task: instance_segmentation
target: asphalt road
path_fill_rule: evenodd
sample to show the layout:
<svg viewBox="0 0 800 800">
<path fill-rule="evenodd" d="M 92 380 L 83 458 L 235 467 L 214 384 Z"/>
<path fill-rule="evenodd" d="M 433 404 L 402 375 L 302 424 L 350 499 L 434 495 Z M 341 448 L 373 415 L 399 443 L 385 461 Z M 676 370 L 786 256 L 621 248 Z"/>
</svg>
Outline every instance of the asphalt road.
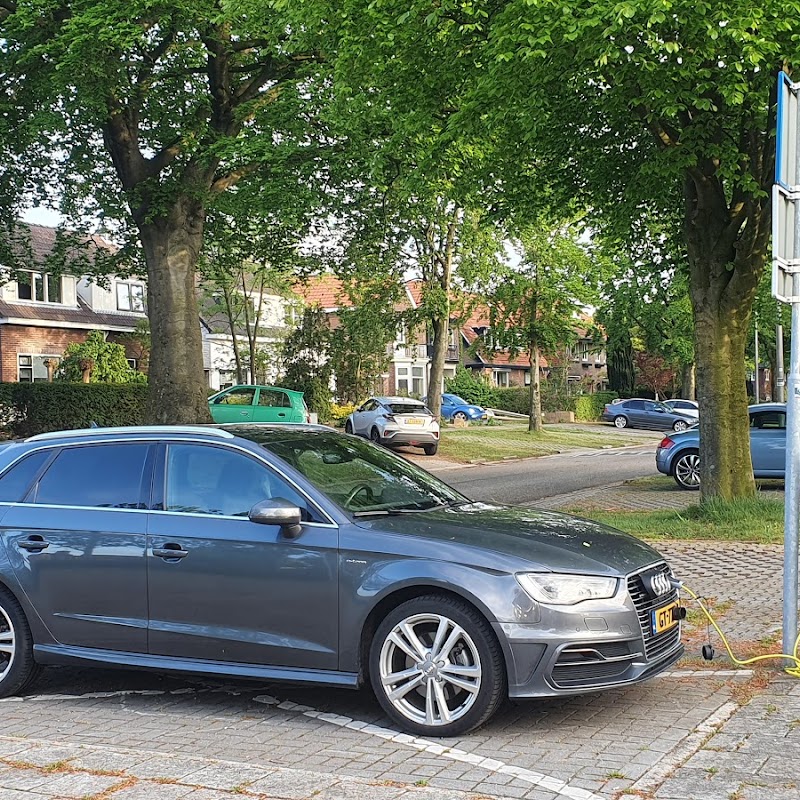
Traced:
<svg viewBox="0 0 800 800">
<path fill-rule="evenodd" d="M 658 474 L 655 465 L 655 450 L 658 436 L 652 444 L 617 449 L 577 451 L 550 456 L 484 465 L 475 465 L 431 469 L 437 476 L 473 500 L 511 504 L 521 504 L 560 494 Z M 421 466 L 428 466 L 420 461 Z"/>
</svg>

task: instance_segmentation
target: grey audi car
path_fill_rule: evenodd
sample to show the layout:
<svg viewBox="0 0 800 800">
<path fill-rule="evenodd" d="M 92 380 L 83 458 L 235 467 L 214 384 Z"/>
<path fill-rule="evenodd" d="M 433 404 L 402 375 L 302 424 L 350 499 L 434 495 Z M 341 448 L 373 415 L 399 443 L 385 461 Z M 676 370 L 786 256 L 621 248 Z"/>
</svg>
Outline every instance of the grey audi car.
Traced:
<svg viewBox="0 0 800 800">
<path fill-rule="evenodd" d="M 489 719 L 503 699 L 569 695 L 637 683 L 672 665 L 682 653 L 677 586 L 664 559 L 646 543 L 599 524 L 554 513 L 475 503 L 400 457 L 359 438 L 303 424 L 94 429 L 46 434 L 7 444 L 0 452 L 0 697 L 23 692 L 44 664 L 120 666 L 354 687 L 370 684 L 384 710 L 399 727 L 419 735 L 450 736 L 471 730 Z"/>
</svg>

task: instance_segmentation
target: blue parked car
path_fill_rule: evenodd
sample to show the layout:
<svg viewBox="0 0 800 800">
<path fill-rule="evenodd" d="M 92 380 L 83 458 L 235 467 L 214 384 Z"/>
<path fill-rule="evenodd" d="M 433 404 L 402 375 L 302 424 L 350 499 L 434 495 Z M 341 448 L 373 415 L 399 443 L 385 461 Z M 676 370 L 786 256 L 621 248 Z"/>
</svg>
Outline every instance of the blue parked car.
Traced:
<svg viewBox="0 0 800 800">
<path fill-rule="evenodd" d="M 783 479 L 785 475 L 786 410 L 785 404 L 770 403 L 751 406 L 749 410 L 751 455 L 754 477 Z M 698 426 L 685 431 L 670 434 L 661 441 L 656 452 L 656 466 L 660 472 L 672 476 L 681 489 L 700 489 L 700 461 L 699 452 L 700 432 Z"/>
<path fill-rule="evenodd" d="M 442 395 L 441 416 L 443 420 L 450 421 L 458 420 L 467 421 L 484 421 L 488 419 L 490 415 L 487 410 L 479 406 L 467 403 L 463 398 L 453 394 L 446 393 Z"/>
</svg>

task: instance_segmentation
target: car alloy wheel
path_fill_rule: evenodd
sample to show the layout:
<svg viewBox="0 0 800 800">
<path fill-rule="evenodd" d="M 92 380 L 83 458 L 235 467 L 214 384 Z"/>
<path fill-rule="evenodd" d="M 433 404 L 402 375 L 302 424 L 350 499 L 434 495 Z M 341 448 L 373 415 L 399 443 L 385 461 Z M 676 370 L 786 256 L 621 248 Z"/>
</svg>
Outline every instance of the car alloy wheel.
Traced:
<svg viewBox="0 0 800 800">
<path fill-rule="evenodd" d="M 677 420 L 673 426 L 673 431 L 678 432 L 685 431 L 688 427 L 688 423 L 681 420 Z"/>
<path fill-rule="evenodd" d="M 389 614 L 376 632 L 371 651 L 370 676 L 375 693 L 384 709 L 394 721 L 406 730 L 423 735 L 448 736 L 466 732 L 482 724 L 493 714 L 505 693 L 505 673 L 499 646 L 485 620 L 466 604 L 448 597 L 423 597 L 406 602 Z"/>
<path fill-rule="evenodd" d="M 373 427 L 370 432 L 370 436 L 369 437 L 372 442 L 376 444 L 380 444 L 380 436 L 379 432 L 377 428 Z"/>
<path fill-rule="evenodd" d="M 678 486 L 684 489 L 699 489 L 700 483 L 700 458 L 698 453 L 694 452 L 690 452 L 680 455 L 673 465 L 673 476 Z"/>
<path fill-rule="evenodd" d="M 12 621 L 7 612 L 0 605 L 0 685 L 10 672 L 14 664 L 15 653 L 16 649 L 16 632 Z"/>
<path fill-rule="evenodd" d="M 345 425 L 345 433 L 349 434 L 353 434 L 353 429 L 352 424 L 350 420 L 347 420 L 346 424 Z"/>
<path fill-rule="evenodd" d="M 460 411 L 453 414 L 453 418 L 454 420 L 458 420 L 463 422 L 468 420 L 468 418 L 467 414 L 461 411 Z"/>
<path fill-rule="evenodd" d="M 628 423 L 628 419 L 624 416 L 620 415 L 615 417 L 613 421 L 615 426 L 620 429 L 627 427 Z"/>
<path fill-rule="evenodd" d="M 33 639 L 25 615 L 18 601 L 6 590 L 0 587 L 0 698 L 14 695 L 22 691 L 38 675 L 40 668 L 33 659 Z"/>
</svg>

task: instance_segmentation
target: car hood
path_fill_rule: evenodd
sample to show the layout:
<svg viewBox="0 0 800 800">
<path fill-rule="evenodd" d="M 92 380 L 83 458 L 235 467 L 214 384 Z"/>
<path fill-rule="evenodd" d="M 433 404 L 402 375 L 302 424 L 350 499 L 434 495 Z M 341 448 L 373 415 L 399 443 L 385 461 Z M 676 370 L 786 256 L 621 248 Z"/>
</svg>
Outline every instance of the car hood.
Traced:
<svg viewBox="0 0 800 800">
<path fill-rule="evenodd" d="M 624 575 L 664 559 L 652 547 L 628 534 L 589 520 L 552 512 L 476 503 L 456 508 L 387 516 L 361 517 L 355 520 L 357 527 L 409 537 L 402 545 L 403 553 L 410 556 L 435 558 L 510 572 L 531 570 L 608 575 Z"/>
</svg>

